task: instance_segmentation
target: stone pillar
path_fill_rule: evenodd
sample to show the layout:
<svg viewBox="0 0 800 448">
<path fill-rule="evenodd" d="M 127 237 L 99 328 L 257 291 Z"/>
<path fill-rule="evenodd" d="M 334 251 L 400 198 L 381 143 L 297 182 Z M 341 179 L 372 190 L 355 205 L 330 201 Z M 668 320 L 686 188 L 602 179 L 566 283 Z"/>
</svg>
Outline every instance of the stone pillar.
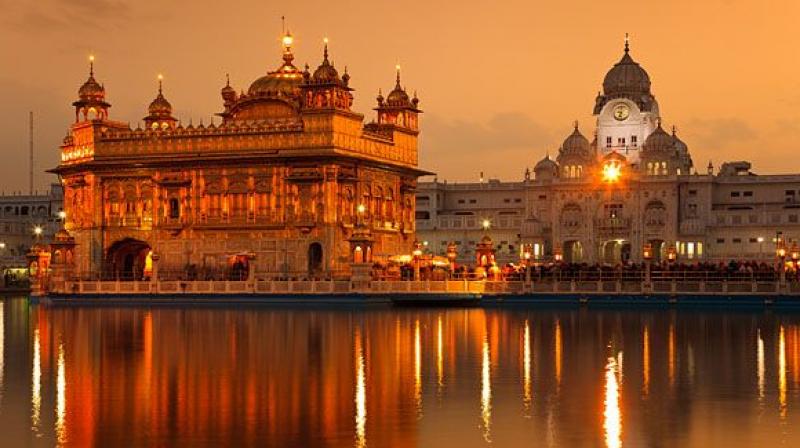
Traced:
<svg viewBox="0 0 800 448">
<path fill-rule="evenodd" d="M 158 287 L 159 283 L 158 282 L 158 275 L 160 255 L 155 252 L 151 253 L 152 267 L 152 275 L 150 280 L 151 282 L 151 292 L 157 293 L 159 288 Z"/>
</svg>

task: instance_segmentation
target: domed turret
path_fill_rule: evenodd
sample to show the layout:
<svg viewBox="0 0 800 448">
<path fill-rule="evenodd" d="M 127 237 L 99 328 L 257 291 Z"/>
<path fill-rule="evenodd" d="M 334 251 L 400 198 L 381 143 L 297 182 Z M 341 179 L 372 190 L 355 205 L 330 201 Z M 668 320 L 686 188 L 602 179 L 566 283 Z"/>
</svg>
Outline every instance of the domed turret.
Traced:
<svg viewBox="0 0 800 448">
<path fill-rule="evenodd" d="M 148 108 L 149 115 L 143 119 L 148 127 L 153 130 L 166 129 L 173 128 L 177 121 L 172 115 L 172 107 L 168 100 L 163 96 L 163 79 L 162 75 L 158 75 L 158 92 L 156 97 L 150 104 Z"/>
<path fill-rule="evenodd" d="M 648 136 L 643 147 L 643 153 L 659 151 L 668 152 L 675 152 L 676 148 L 675 139 L 671 135 L 664 131 L 659 120 L 656 130 Z"/>
<path fill-rule="evenodd" d="M 591 146 L 588 140 L 579 130 L 577 121 L 575 124 L 573 133 L 568 136 L 564 141 L 561 146 L 560 152 L 567 154 L 575 154 L 589 156 L 591 152 Z"/>
<path fill-rule="evenodd" d="M 313 109 L 340 110 L 349 111 L 353 101 L 352 89 L 348 87 L 349 77 L 345 70 L 345 75 L 340 78 L 337 70 L 329 59 L 328 48 L 328 38 L 324 39 L 323 59 L 312 75 L 308 73 L 308 68 L 304 73 L 304 81 L 301 86 L 303 101 L 303 109 L 308 110 Z"/>
<path fill-rule="evenodd" d="M 221 90 L 221 95 L 226 105 L 228 105 L 232 103 L 236 100 L 237 96 L 235 89 L 232 88 L 230 84 L 230 78 L 228 74 L 226 74 L 226 84 Z"/>
<path fill-rule="evenodd" d="M 626 33 L 624 52 L 622 57 L 607 73 L 603 81 L 603 94 L 598 93 L 595 100 L 594 115 L 599 114 L 605 104 L 614 99 L 625 98 L 635 103 L 642 112 L 650 112 L 657 108 L 655 98 L 651 92 L 651 81 L 647 72 L 631 57 L 628 37 Z"/>
<path fill-rule="evenodd" d="M 413 99 L 409 97 L 408 93 L 402 86 L 400 78 L 400 65 L 396 66 L 396 83 L 394 89 L 384 98 L 380 90 L 377 99 L 378 106 L 374 109 L 378 112 L 378 127 L 388 125 L 418 133 L 418 114 L 422 112 L 418 109 L 419 100 L 415 93 Z"/>
<path fill-rule="evenodd" d="M 564 141 L 560 147 L 557 162 L 562 171 L 561 178 L 580 178 L 584 176 L 587 167 L 594 164 L 595 160 L 592 148 L 589 141 L 579 130 L 577 120 L 574 125 L 574 131 Z"/>
<path fill-rule="evenodd" d="M 558 165 L 555 161 L 550 158 L 549 154 L 548 154 L 535 165 L 534 169 L 535 181 L 541 181 L 550 180 L 554 178 L 558 177 Z"/>
<path fill-rule="evenodd" d="M 314 72 L 311 78 L 312 82 L 320 84 L 327 83 L 337 84 L 341 83 L 338 72 L 330 62 L 328 56 L 328 41 L 326 37 L 324 41 L 323 61 Z"/>
<path fill-rule="evenodd" d="M 624 54 L 621 60 L 612 67 L 607 73 L 604 79 L 603 84 L 604 94 L 607 96 L 629 96 L 638 97 L 649 95 L 651 86 L 651 82 L 648 73 L 630 56 L 628 43 L 626 42 Z"/>
<path fill-rule="evenodd" d="M 83 117 L 83 120 L 93 120 L 97 119 L 104 120 L 108 118 L 108 109 L 111 105 L 105 101 L 105 96 L 106 92 L 104 86 L 97 82 L 94 76 L 94 56 L 90 56 L 90 64 L 89 77 L 81 86 L 78 90 L 78 100 L 72 103 L 76 110 L 76 122 L 79 122 Z"/>
<path fill-rule="evenodd" d="M 248 95 L 253 96 L 257 96 L 280 97 L 290 99 L 294 99 L 298 96 L 300 83 L 302 82 L 303 78 L 302 72 L 292 64 L 294 58 L 291 48 L 293 41 L 291 33 L 287 32 L 284 36 L 282 41 L 284 46 L 283 63 L 279 68 L 256 80 L 251 84 L 248 90 Z"/>
</svg>

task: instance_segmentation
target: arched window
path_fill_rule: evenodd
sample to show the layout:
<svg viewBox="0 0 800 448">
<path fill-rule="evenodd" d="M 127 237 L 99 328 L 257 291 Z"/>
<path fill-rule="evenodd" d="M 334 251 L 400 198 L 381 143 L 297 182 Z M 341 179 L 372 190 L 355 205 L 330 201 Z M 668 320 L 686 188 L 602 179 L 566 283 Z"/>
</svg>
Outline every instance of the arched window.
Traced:
<svg viewBox="0 0 800 448">
<path fill-rule="evenodd" d="M 173 219 L 177 219 L 180 218 L 180 204 L 178 199 L 176 198 L 170 198 L 169 201 L 169 217 Z"/>
</svg>

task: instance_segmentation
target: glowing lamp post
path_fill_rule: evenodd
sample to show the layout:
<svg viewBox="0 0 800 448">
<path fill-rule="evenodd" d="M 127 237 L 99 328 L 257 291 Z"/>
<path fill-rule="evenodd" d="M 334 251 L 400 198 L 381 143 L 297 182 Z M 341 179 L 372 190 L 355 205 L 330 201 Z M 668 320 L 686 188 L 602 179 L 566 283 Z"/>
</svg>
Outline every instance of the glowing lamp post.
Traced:
<svg viewBox="0 0 800 448">
<path fill-rule="evenodd" d="M 652 245 L 649 243 L 645 243 L 643 249 L 643 257 L 645 264 L 645 284 L 649 286 L 651 282 L 651 261 L 653 258 Z"/>
<path fill-rule="evenodd" d="M 522 256 L 525 269 L 525 279 L 526 285 L 530 284 L 531 276 L 530 269 L 531 249 L 530 244 L 524 244 L 523 249 Z"/>
<path fill-rule="evenodd" d="M 34 235 L 38 241 L 43 233 L 43 227 L 36 225 L 33 230 Z"/>
<path fill-rule="evenodd" d="M 556 248 L 555 250 L 554 248 L 554 261 L 557 263 L 561 263 L 563 260 L 563 256 L 562 252 L 560 248 Z"/>
<path fill-rule="evenodd" d="M 676 261 L 677 257 L 677 253 L 676 249 L 674 245 L 672 245 L 668 248 L 667 253 L 667 260 L 670 265 Z"/>
<path fill-rule="evenodd" d="M 779 265 L 780 283 L 782 287 L 785 283 L 786 277 L 785 267 L 785 263 L 787 255 L 787 250 L 785 241 L 783 238 L 781 233 L 779 232 L 776 237 L 776 255 L 778 259 Z"/>
<path fill-rule="evenodd" d="M 422 254 L 421 244 L 417 240 L 414 243 L 414 248 L 412 254 L 414 265 L 414 280 L 417 281 L 420 279 L 420 261 Z"/>
<path fill-rule="evenodd" d="M 798 267 L 798 262 L 800 259 L 800 247 L 799 249 L 796 241 L 792 243 L 792 244 L 790 252 L 790 256 L 795 274 L 796 275 L 797 275 Z"/>
<path fill-rule="evenodd" d="M 450 270 L 451 276 L 455 271 L 456 267 L 457 251 L 457 247 L 454 242 L 450 242 L 447 247 L 446 254 L 447 258 L 450 263 Z"/>
</svg>

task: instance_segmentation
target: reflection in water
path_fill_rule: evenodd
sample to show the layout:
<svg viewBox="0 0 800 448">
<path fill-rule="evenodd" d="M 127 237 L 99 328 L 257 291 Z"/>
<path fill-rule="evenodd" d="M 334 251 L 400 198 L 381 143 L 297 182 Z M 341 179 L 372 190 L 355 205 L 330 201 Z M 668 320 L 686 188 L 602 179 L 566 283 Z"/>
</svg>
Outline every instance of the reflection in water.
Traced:
<svg viewBox="0 0 800 448">
<path fill-rule="evenodd" d="M 0 416 L 0 446 L 226 446 L 355 447 L 498 446 L 658 446 L 669 448 L 688 446 L 800 446 L 800 413 L 787 412 L 800 404 L 800 391 L 793 375 L 799 369 L 797 335 L 800 313 L 712 312 L 677 310 L 674 314 L 658 311 L 497 308 L 458 310 L 406 308 L 281 309 L 57 307 L 49 308 L 6 300 L 4 310 L 5 394 Z M 425 418 L 419 418 L 422 401 L 436 393 L 435 405 L 425 407 Z M 732 347 L 754 347 L 757 356 L 736 350 Z M 671 357 L 675 387 L 669 383 Z"/>
<path fill-rule="evenodd" d="M 64 349 L 63 343 L 60 343 L 58 348 L 57 361 L 56 397 L 56 418 L 55 425 L 56 439 L 59 445 L 63 445 L 67 441 L 66 422 L 66 371 Z"/>
<path fill-rule="evenodd" d="M 786 348 L 784 327 L 780 325 L 778 355 L 778 378 L 779 400 L 779 405 L 780 415 L 782 419 L 786 417 L 787 412 L 786 367 Z"/>
<path fill-rule="evenodd" d="M 421 346 L 420 323 L 418 319 L 415 321 L 414 344 L 414 380 L 415 400 L 417 412 L 417 419 L 422 418 L 422 374 L 421 370 L 422 366 L 421 359 Z"/>
<path fill-rule="evenodd" d="M 4 362 L 5 356 L 5 334 L 4 321 L 5 323 L 4 314 L 5 302 L 0 298 L 0 406 L 3 402 L 4 386 L 5 366 Z"/>
<path fill-rule="evenodd" d="M 676 352 L 675 341 L 675 328 L 674 323 L 670 323 L 668 337 L 668 372 L 669 382 L 670 386 L 674 386 L 675 380 L 675 361 Z"/>
<path fill-rule="evenodd" d="M 33 359 L 31 381 L 32 381 L 31 388 L 32 394 L 31 398 L 32 414 L 32 427 L 34 431 L 38 433 L 40 429 L 41 419 L 40 417 L 41 413 L 41 350 L 40 331 L 37 327 L 34 331 Z"/>
<path fill-rule="evenodd" d="M 366 447 L 366 417 L 367 419 L 366 396 L 365 363 L 361 339 L 361 332 L 356 328 L 355 337 L 355 351 L 356 371 L 355 404 L 355 424 L 356 446 L 358 448 Z"/>
<path fill-rule="evenodd" d="M 561 384 L 561 377 L 562 355 L 562 337 L 560 324 L 560 320 L 556 320 L 555 335 L 555 367 L 557 384 Z"/>
<path fill-rule="evenodd" d="M 532 359 L 529 322 L 526 320 L 524 325 L 523 336 L 523 402 L 526 417 L 530 417 L 530 413 L 532 401 L 532 390 L 531 367 Z"/>
<path fill-rule="evenodd" d="M 761 330 L 759 328 L 757 331 L 757 373 L 758 393 L 759 401 L 762 402 L 764 398 L 765 388 L 765 363 L 764 342 L 761 334 Z"/>
<path fill-rule="evenodd" d="M 438 392 L 441 393 L 441 389 L 443 386 L 444 362 L 443 355 L 443 326 L 441 313 L 437 319 L 437 383 L 439 390 Z"/>
<path fill-rule="evenodd" d="M 483 434 L 484 440 L 491 443 L 491 415 L 492 409 L 491 368 L 488 334 L 484 337 L 482 349 L 481 378 L 481 411 Z"/>
<path fill-rule="evenodd" d="M 604 425 L 606 446 L 610 448 L 616 448 L 621 447 L 622 443 L 621 435 L 622 431 L 622 422 L 619 401 L 620 397 L 619 386 L 617 379 L 618 372 L 618 366 L 617 362 L 613 357 L 609 357 L 607 361 L 605 372 Z"/>
<path fill-rule="evenodd" d="M 643 372 L 643 394 L 645 395 L 649 394 L 650 376 L 650 340 L 648 328 L 645 324 L 643 335 L 643 364 L 642 368 Z"/>
</svg>

